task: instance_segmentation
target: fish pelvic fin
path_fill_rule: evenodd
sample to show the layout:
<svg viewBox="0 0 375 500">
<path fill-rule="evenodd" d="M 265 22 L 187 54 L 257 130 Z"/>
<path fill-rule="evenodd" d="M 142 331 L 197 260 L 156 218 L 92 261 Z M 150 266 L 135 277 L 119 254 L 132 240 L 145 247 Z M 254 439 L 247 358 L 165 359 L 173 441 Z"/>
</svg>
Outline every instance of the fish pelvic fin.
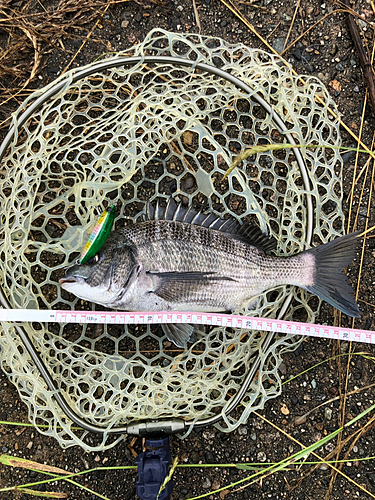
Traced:
<svg viewBox="0 0 375 500">
<path fill-rule="evenodd" d="M 360 242 L 359 236 L 360 232 L 355 232 L 335 239 L 335 240 L 308 250 L 302 254 L 309 254 L 314 256 L 315 261 L 314 282 L 312 285 L 303 287 L 309 291 L 349 316 L 354 317 L 360 317 L 360 312 L 354 296 L 353 290 L 347 281 L 347 277 L 343 273 L 343 269 L 349 265 L 353 260 L 358 246 Z"/>
</svg>

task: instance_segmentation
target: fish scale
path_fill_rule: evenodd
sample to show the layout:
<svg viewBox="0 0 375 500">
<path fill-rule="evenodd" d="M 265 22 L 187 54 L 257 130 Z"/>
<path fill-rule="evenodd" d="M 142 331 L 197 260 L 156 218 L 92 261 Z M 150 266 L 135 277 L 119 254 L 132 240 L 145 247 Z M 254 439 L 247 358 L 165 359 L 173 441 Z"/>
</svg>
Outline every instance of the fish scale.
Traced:
<svg viewBox="0 0 375 500">
<path fill-rule="evenodd" d="M 112 308 L 133 311 L 166 311 L 233 312 L 244 307 L 259 294 L 276 286 L 289 284 L 305 288 L 351 316 L 359 316 L 359 310 L 342 270 L 353 260 L 358 241 L 356 233 L 341 237 L 333 241 L 290 257 L 267 256 L 267 251 L 275 247 L 274 243 L 255 226 L 225 224 L 218 216 L 203 214 L 192 209 L 182 208 L 171 199 L 166 207 L 148 207 L 149 220 L 114 231 L 96 255 L 86 263 L 72 266 L 60 281 L 63 288 L 82 298 Z M 170 325 L 162 325 L 168 339 L 180 347 L 186 346 L 195 328 L 191 325 Z"/>
</svg>

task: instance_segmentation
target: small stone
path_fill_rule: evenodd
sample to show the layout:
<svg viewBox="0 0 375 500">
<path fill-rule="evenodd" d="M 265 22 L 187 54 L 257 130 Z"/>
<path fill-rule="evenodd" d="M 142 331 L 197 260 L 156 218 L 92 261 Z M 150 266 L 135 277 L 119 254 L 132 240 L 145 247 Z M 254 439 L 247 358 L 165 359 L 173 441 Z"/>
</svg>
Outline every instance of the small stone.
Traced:
<svg viewBox="0 0 375 500">
<path fill-rule="evenodd" d="M 294 422 L 294 425 L 297 426 L 301 425 L 305 423 L 306 423 L 307 419 L 305 415 L 299 417 L 297 417 Z"/>
<path fill-rule="evenodd" d="M 259 462 L 264 462 L 268 459 L 267 458 L 266 454 L 262 451 L 257 454 L 257 458 Z"/>
<path fill-rule="evenodd" d="M 335 445 L 331 442 L 330 442 L 325 446 L 325 450 L 329 452 L 330 453 L 335 450 Z"/>
<path fill-rule="evenodd" d="M 359 93 L 360 91 L 359 87 L 360 86 L 356 85 L 353 90 L 354 92 Z"/>
<path fill-rule="evenodd" d="M 142 15 L 143 14 L 140 13 L 136 14 L 135 19 L 138 23 L 139 22 L 142 20 Z"/>
<path fill-rule="evenodd" d="M 335 56 L 338 50 L 338 48 L 337 44 L 332 44 L 329 50 L 329 53 L 333 56 Z"/>
<path fill-rule="evenodd" d="M 123 28 L 127 28 L 128 24 L 129 26 L 129 22 L 128 20 L 124 20 L 123 22 L 122 20 L 121 27 Z"/>
<path fill-rule="evenodd" d="M 262 430 L 264 426 L 263 420 L 258 419 L 254 419 L 254 427 L 259 430 Z"/>
<path fill-rule="evenodd" d="M 240 426 L 238 429 L 238 434 L 242 436 L 246 436 L 248 431 L 247 432 L 247 427 L 245 426 Z"/>
<path fill-rule="evenodd" d="M 316 423 L 315 427 L 318 431 L 322 431 L 324 427 L 324 424 L 322 423 Z"/>
<path fill-rule="evenodd" d="M 256 441 L 257 437 L 255 433 L 251 433 L 253 434 L 250 434 L 250 438 L 254 441 Z"/>
<path fill-rule="evenodd" d="M 207 440 L 213 439 L 215 436 L 215 432 L 212 430 L 207 430 L 202 433 L 203 438 Z"/>
<path fill-rule="evenodd" d="M 279 371 L 284 375 L 286 374 L 287 370 L 286 365 L 282 362 L 279 366 Z"/>
<path fill-rule="evenodd" d="M 326 420 L 330 421 L 332 418 L 332 409 L 328 408 L 326 408 L 324 414 L 324 415 L 326 419 Z"/>
<path fill-rule="evenodd" d="M 325 80 L 325 76 L 324 73 L 320 72 L 319 71 L 318 75 L 317 75 L 320 80 L 323 81 Z"/>
<path fill-rule="evenodd" d="M 178 7 L 177 5 L 177 10 L 181 12 L 183 11 L 183 6 L 179 5 Z"/>
<path fill-rule="evenodd" d="M 203 488 L 208 489 L 211 487 L 211 481 L 206 477 L 203 482 L 202 485 Z"/>
<path fill-rule="evenodd" d="M 280 37 L 282 38 L 276 38 L 273 43 L 272 46 L 274 50 L 280 54 L 283 51 L 286 39 L 285 37 Z"/>
<path fill-rule="evenodd" d="M 2 446 L 2 451 L 3 453 L 7 453 L 8 452 L 8 448 L 4 446 L 3 448 Z"/>
<path fill-rule="evenodd" d="M 316 389 L 316 386 L 317 384 L 314 378 L 311 382 L 311 385 L 313 389 Z"/>
<path fill-rule="evenodd" d="M 32 448 L 33 444 L 33 442 L 31 441 L 27 444 L 27 448 L 30 449 Z"/>
<path fill-rule="evenodd" d="M 94 461 L 96 462 L 100 462 L 100 457 L 98 454 L 96 457 L 95 455 Z"/>
<path fill-rule="evenodd" d="M 228 21 L 223 20 L 220 24 L 221 27 L 226 27 L 228 23 L 226 22 Z"/>
<path fill-rule="evenodd" d="M 293 396 L 291 399 L 292 404 L 295 405 L 299 403 L 297 402 L 299 402 L 297 397 Z"/>
<path fill-rule="evenodd" d="M 337 71 L 341 72 L 344 71 L 344 68 L 342 64 L 341 63 L 337 63 L 339 64 L 335 64 L 337 65 L 335 66 Z"/>
<path fill-rule="evenodd" d="M 358 447 L 357 446 L 353 446 L 353 452 L 356 453 L 358 452 Z"/>
<path fill-rule="evenodd" d="M 219 489 L 220 488 L 220 484 L 216 479 L 212 484 L 212 489 L 215 490 Z"/>
</svg>

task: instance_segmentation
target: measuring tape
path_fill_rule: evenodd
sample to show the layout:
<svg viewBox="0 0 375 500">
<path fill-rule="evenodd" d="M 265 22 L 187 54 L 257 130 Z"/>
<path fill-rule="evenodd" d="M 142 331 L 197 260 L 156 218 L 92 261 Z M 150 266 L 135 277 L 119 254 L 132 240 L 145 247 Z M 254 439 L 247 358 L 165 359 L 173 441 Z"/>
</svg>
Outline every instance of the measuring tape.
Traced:
<svg viewBox="0 0 375 500">
<path fill-rule="evenodd" d="M 270 319 L 227 314 L 186 312 L 138 312 L 104 311 L 39 310 L 27 309 L 0 309 L 0 321 L 17 322 L 39 322 L 113 324 L 125 325 L 130 324 L 151 324 L 178 323 L 195 324 L 228 327 L 272 332 L 281 334 L 302 335 L 330 339 L 343 340 L 375 344 L 375 331 L 364 330 L 311 324 L 274 319 Z"/>
</svg>

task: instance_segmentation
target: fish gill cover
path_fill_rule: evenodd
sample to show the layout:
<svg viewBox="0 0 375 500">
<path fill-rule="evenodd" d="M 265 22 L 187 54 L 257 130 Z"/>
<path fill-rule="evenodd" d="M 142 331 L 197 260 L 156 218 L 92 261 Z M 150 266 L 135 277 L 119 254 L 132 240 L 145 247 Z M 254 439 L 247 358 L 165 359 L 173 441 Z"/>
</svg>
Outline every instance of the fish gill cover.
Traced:
<svg viewBox="0 0 375 500">
<path fill-rule="evenodd" d="M 233 46 L 218 38 L 152 31 L 142 43 L 115 57 L 152 55 L 177 56 L 219 67 L 243 80 L 254 92 L 248 96 L 228 81 L 209 73 L 168 63 L 122 64 L 75 80 L 80 68 L 71 71 L 44 89 L 36 91 L 22 106 L 17 117 L 39 98 L 43 101 L 15 134 L 0 165 L 0 202 L 2 209 L 0 235 L 1 287 L 13 308 L 90 309 L 94 307 L 60 289 L 58 282 L 66 267 L 78 258 L 101 210 L 117 202 L 116 229 L 131 221 L 142 220 L 148 200 L 166 201 L 172 193 L 182 204 L 240 220 L 253 221 L 278 240 L 277 255 L 291 255 L 308 247 L 307 234 L 308 205 L 305 185 L 293 149 L 263 152 L 250 157 L 223 181 L 223 175 L 234 159 L 247 146 L 287 141 L 276 125 L 272 116 L 252 97 L 259 94 L 283 120 L 296 143 L 340 146 L 338 120 L 328 109 L 336 109 L 321 81 L 306 76 L 304 84 L 279 57 L 239 44 Z M 279 336 L 265 353 L 260 349 L 264 333 L 217 327 L 183 351 L 166 340 L 157 326 L 75 325 L 24 323 L 25 328 L 69 404 L 85 420 L 109 428 L 136 420 L 179 417 L 192 421 L 221 413 L 224 419 L 217 426 L 224 431 L 231 431 L 246 420 L 251 411 L 261 408 L 266 400 L 281 393 L 278 369 L 283 351 L 297 347 L 300 338 Z M 93 438 L 86 432 L 74 430 L 36 370 L 11 324 L 3 323 L 0 332 L 0 364 L 18 390 L 33 423 L 47 425 L 39 431 L 55 438 L 65 447 L 78 444 L 87 450 L 101 450 L 112 446 L 121 438 L 105 435 Z M 314 211 L 313 244 L 324 243 L 343 232 L 341 161 L 337 150 L 323 147 L 301 151 L 308 171 Z M 284 319 L 314 322 L 320 301 L 301 289 L 283 285 L 261 295 L 241 313 L 275 318 L 283 309 Z M 260 357 L 259 375 L 252 383 L 235 415 L 225 416 L 225 408 L 241 386 L 251 364 Z M 50 90 L 64 80 L 64 85 L 53 96 Z"/>
</svg>

